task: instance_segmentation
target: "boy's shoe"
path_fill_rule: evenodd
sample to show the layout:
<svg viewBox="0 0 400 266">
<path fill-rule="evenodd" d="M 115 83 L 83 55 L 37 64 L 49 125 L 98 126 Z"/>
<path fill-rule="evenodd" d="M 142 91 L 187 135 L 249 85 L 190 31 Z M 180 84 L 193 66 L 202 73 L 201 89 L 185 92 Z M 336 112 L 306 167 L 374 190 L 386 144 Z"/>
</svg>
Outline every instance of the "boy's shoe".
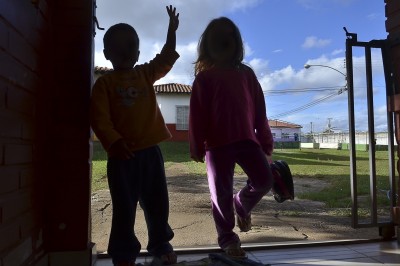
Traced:
<svg viewBox="0 0 400 266">
<path fill-rule="evenodd" d="M 281 160 L 277 160 L 270 164 L 273 177 L 273 182 L 272 191 L 274 198 L 277 202 L 281 203 L 289 199 L 294 201 L 294 191 L 293 178 L 290 169 L 288 165 L 285 161 Z"/>
</svg>

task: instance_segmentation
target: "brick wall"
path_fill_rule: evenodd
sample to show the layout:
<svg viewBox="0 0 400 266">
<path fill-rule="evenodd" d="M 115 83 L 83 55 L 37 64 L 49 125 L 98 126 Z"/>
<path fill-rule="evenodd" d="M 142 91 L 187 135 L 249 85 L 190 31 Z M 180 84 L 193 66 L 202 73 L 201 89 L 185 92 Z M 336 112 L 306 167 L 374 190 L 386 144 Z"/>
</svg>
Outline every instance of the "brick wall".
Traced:
<svg viewBox="0 0 400 266">
<path fill-rule="evenodd" d="M 37 133 L 36 122 L 38 118 L 37 107 L 37 99 L 42 76 L 39 70 L 43 62 L 39 58 L 50 30 L 48 26 L 51 15 L 47 0 L 42 0 L 38 6 L 33 5 L 30 1 L 0 1 L 0 266 L 21 265 L 33 262 L 44 253 L 43 242 L 43 217 L 41 180 L 36 174 L 34 164 L 35 158 Z"/>
<path fill-rule="evenodd" d="M 43 265 L 54 265 L 47 254 L 57 251 L 78 251 L 87 250 L 90 245 L 90 210 L 90 130 L 87 116 L 92 74 L 93 0 L 0 0 L 0 266 L 23 265 L 33 265 L 40 260 Z M 67 265 L 86 265 L 75 261 Z"/>
<path fill-rule="evenodd" d="M 52 83 L 42 96 L 43 102 L 47 109 L 42 110 L 43 116 L 47 116 L 47 122 L 41 126 L 47 131 L 42 134 L 47 139 L 42 139 L 42 145 L 46 148 L 42 169 L 45 174 L 46 204 L 45 215 L 46 219 L 45 242 L 47 251 L 86 250 L 90 236 L 90 210 L 90 129 L 88 115 L 89 102 L 93 71 L 92 45 L 93 39 L 93 4 L 91 0 L 73 0 L 65 1 L 59 0 L 54 3 L 53 32 L 53 38 L 54 42 L 52 46 L 53 58 L 52 68 L 48 70 L 48 74 L 53 77 Z"/>
<path fill-rule="evenodd" d="M 178 142 L 183 141 L 189 141 L 188 132 L 188 130 L 176 130 L 176 124 L 166 124 L 167 127 L 172 135 L 172 138 L 168 140 L 174 142 L 174 141 Z"/>
</svg>

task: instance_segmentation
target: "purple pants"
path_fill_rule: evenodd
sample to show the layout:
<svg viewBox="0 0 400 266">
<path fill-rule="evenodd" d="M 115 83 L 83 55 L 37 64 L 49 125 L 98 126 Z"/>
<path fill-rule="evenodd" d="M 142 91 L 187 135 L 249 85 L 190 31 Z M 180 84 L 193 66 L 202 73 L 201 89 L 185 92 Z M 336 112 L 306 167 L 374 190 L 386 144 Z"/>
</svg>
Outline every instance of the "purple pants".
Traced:
<svg viewBox="0 0 400 266">
<path fill-rule="evenodd" d="M 206 152 L 207 173 L 212 205 L 212 212 L 218 235 L 218 244 L 222 249 L 233 243 L 240 241 L 238 235 L 233 231 L 235 223 L 234 205 L 236 210 L 236 214 L 243 218 L 248 217 L 255 206 L 267 192 L 271 189 L 272 183 L 272 176 L 270 168 L 265 155 L 261 148 L 255 143 L 251 141 L 243 141 L 211 149 Z M 241 166 L 248 177 L 247 185 L 243 188 L 233 197 L 233 180 L 235 163 Z"/>
</svg>

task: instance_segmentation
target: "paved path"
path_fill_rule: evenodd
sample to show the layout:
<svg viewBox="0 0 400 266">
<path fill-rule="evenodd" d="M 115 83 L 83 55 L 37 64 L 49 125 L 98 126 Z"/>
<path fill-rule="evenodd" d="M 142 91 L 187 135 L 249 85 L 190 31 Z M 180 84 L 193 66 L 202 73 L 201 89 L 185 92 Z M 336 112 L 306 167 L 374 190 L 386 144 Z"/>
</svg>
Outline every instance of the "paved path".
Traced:
<svg viewBox="0 0 400 266">
<path fill-rule="evenodd" d="M 370 239 L 379 237 L 377 228 L 355 230 L 350 227 L 350 217 L 344 217 L 332 216 L 325 207 L 323 203 L 297 199 L 278 204 L 271 195 L 266 195 L 252 213 L 253 229 L 245 234 L 237 231 L 243 243 L 251 243 L 287 241 L 320 241 L 342 239 Z M 174 176 L 168 175 L 168 185 L 170 197 L 170 224 L 176 234 L 172 242 L 175 247 L 187 247 L 216 245 L 216 232 L 210 209 L 209 193 L 206 179 L 202 177 Z M 98 252 L 106 251 L 110 229 L 112 208 L 108 189 L 92 193 L 92 241 L 96 243 Z M 305 191 L 318 191 L 328 184 L 320 180 L 302 178 L 295 181 L 295 193 L 301 193 Z M 147 238 L 147 233 L 142 210 L 138 209 L 135 229 L 137 236 L 142 244 L 142 248 L 146 248 Z M 235 187 L 241 188 L 246 179 L 238 177 Z"/>
</svg>

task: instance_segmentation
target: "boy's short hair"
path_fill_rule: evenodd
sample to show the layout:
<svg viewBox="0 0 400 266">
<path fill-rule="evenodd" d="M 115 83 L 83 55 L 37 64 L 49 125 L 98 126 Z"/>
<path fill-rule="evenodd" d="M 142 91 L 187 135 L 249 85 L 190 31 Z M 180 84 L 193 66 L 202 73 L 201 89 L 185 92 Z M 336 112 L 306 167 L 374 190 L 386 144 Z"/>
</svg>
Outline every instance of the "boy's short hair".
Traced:
<svg viewBox="0 0 400 266">
<path fill-rule="evenodd" d="M 136 38 L 138 46 L 139 44 L 139 39 L 138 35 L 136 31 L 131 25 L 124 23 L 119 23 L 110 27 L 106 32 L 103 38 L 103 41 L 104 49 L 108 49 L 110 47 L 111 43 L 111 41 L 115 33 L 119 31 L 128 31 L 133 32 Z"/>
</svg>

